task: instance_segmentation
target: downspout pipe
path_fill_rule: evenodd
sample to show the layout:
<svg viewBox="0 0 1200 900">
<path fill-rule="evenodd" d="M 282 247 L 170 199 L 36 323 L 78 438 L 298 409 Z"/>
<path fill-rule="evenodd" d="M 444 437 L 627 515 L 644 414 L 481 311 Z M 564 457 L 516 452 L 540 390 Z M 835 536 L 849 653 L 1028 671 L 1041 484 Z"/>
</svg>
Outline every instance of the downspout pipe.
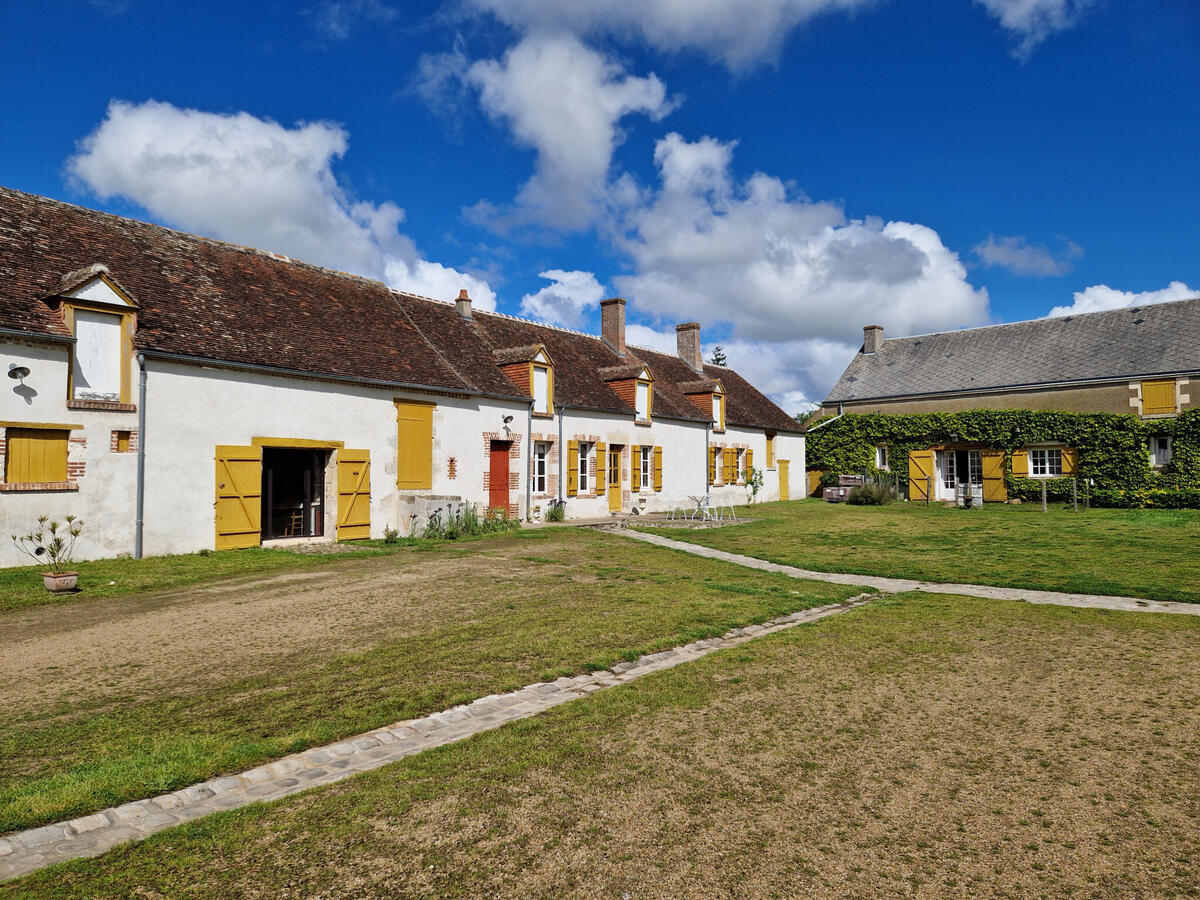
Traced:
<svg viewBox="0 0 1200 900">
<path fill-rule="evenodd" d="M 566 448 L 563 443 L 564 429 L 564 415 L 565 407 L 559 405 L 558 410 L 558 442 L 557 446 L 559 459 L 558 468 L 557 493 L 557 498 L 560 503 L 564 501 L 564 465 L 566 454 Z"/>
<path fill-rule="evenodd" d="M 136 475 L 136 511 L 134 559 L 143 559 L 145 479 L 146 415 L 147 377 L 146 362 L 144 354 L 138 354 L 139 376 L 137 476 Z"/>
<path fill-rule="evenodd" d="M 710 495 L 711 485 L 709 478 L 709 472 L 710 468 L 709 461 L 711 449 L 710 440 L 710 432 L 712 423 L 708 422 L 705 426 L 705 444 L 704 467 L 704 475 L 706 486 L 706 490 L 705 495 L 707 499 Z"/>
<path fill-rule="evenodd" d="M 531 477 L 534 454 L 534 448 L 532 438 L 532 412 L 534 401 L 531 399 L 527 412 L 527 417 L 525 466 L 526 500 L 526 521 L 532 521 L 531 496 Z"/>
</svg>

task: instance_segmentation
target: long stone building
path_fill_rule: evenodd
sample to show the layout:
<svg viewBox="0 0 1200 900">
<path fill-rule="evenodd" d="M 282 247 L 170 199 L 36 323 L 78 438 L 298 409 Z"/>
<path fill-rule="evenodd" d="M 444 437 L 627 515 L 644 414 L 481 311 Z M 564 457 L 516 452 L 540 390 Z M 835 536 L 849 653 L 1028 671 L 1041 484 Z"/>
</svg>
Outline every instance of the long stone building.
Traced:
<svg viewBox="0 0 1200 900">
<path fill-rule="evenodd" d="M 382 283 L 8 189 L 0 189 L 0 348 L 7 376 L 0 398 L 0 532 L 24 531 L 40 514 L 81 516 L 88 523 L 78 546 L 82 557 L 167 554 L 283 541 L 380 537 L 388 526 L 407 534 L 434 513 L 468 505 L 520 517 L 536 514 L 561 497 L 569 518 L 681 508 L 706 495 L 718 503 L 746 502 L 746 473 L 755 468 L 766 476 L 758 499 L 780 499 L 803 491 L 804 437 L 794 420 L 732 369 L 703 363 L 698 323 L 679 324 L 676 356 L 625 345 L 625 300 L 602 302 L 602 335 L 595 336 L 474 309 L 466 293 L 448 303 L 390 289 Z M 0 548 L 0 566 L 24 562 L 7 540 Z"/>
</svg>

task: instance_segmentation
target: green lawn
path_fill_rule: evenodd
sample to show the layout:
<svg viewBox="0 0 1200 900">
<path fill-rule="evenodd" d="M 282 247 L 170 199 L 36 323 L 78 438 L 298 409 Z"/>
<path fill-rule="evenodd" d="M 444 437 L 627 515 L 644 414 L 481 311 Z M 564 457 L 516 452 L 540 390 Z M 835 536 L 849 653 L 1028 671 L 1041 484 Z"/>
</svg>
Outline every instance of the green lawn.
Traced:
<svg viewBox="0 0 1200 900">
<path fill-rule="evenodd" d="M 74 861 L 0 888 L 0 897 L 573 897 L 1195 897 L 1200 878 L 1200 673 L 1200 621 L 1192 617 L 1070 609 L 937 595 L 904 595 L 877 599 L 859 610 L 759 640 L 344 782 L 267 805 L 212 816 L 91 860 Z"/>
<path fill-rule="evenodd" d="M 690 542 L 817 571 L 866 574 L 941 582 L 983 584 L 1192 602 L 1200 602 L 1200 510 L 1129 510 L 1095 509 L 1076 514 L 1056 504 L 1043 514 L 1039 505 L 991 505 L 971 511 L 901 502 L 883 507 L 860 507 L 807 500 L 757 505 L 738 513 L 758 520 L 744 525 L 704 530 L 653 528 L 654 532 Z"/>
<path fill-rule="evenodd" d="M 856 589 L 771 576 L 585 529 L 545 529 L 458 545 L 420 546 L 373 559 L 328 563 L 320 572 L 292 574 L 283 582 L 237 580 L 145 599 L 134 597 L 19 611 L 20 625 L 0 632 L 0 656 L 44 635 L 58 659 L 31 658 L 28 666 L 55 666 L 7 685 L 0 709 L 0 831 L 29 827 L 176 788 L 369 729 L 540 680 L 608 666 L 614 662 L 857 593 Z M 277 604 L 285 621 L 262 641 L 257 634 L 267 625 L 251 617 L 267 603 Z M 308 630 L 315 636 L 283 653 L 275 639 Z M 252 570 L 261 557 L 247 553 Z"/>
</svg>

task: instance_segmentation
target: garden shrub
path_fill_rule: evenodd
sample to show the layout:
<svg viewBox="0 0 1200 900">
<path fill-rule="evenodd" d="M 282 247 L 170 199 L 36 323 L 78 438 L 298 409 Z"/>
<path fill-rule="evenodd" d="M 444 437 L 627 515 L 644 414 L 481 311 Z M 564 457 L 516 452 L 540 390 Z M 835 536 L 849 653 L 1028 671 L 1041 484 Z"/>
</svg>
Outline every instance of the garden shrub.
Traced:
<svg viewBox="0 0 1200 900">
<path fill-rule="evenodd" d="M 846 502 L 852 505 L 875 506 L 887 505 L 899 498 L 898 492 L 891 484 L 883 483 L 870 483 L 854 487 L 847 496 Z"/>
</svg>

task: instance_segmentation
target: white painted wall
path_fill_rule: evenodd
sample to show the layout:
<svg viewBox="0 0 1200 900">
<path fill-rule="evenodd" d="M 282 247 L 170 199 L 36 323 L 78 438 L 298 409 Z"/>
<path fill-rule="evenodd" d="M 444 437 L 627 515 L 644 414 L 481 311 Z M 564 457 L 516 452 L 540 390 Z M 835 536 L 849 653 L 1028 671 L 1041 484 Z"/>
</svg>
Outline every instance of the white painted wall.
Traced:
<svg viewBox="0 0 1200 900">
<path fill-rule="evenodd" d="M 214 448 L 218 445 L 250 445 L 255 437 L 339 441 L 347 448 L 371 452 L 371 536 L 380 538 L 388 525 L 408 534 L 414 511 L 420 516 L 415 526 L 422 526 L 429 511 L 459 499 L 482 504 L 487 501 L 483 475 L 489 465 L 482 433 L 502 431 L 502 416 L 513 415 L 512 426 L 523 423 L 526 405 L 443 395 L 432 396 L 361 386 L 317 382 L 258 373 L 214 369 L 150 360 L 147 405 L 145 549 L 146 555 L 193 551 L 214 545 Z M 433 418 L 433 490 L 396 490 L 397 464 L 397 430 L 393 397 L 436 402 Z M 335 493 L 327 490 L 327 537 L 334 537 Z M 524 483 L 512 493 L 514 502 L 524 502 Z M 455 457 L 455 478 L 450 478 L 448 460 Z M 332 485 L 334 454 L 327 483 Z"/>
<path fill-rule="evenodd" d="M 67 409 L 69 346 L 9 341 L 0 343 L 0 355 L 5 373 L 14 366 L 25 366 L 31 371 L 24 383 L 4 377 L 0 385 L 0 421 L 35 424 L 79 424 L 84 428 L 70 431 L 69 462 L 83 462 L 86 468 L 76 491 L 0 493 L 0 567 L 35 564 L 17 551 L 9 535 L 31 531 L 39 514 L 61 519 L 70 513 L 84 520 L 84 530 L 77 543 L 77 559 L 112 557 L 133 551 L 135 519 L 136 453 L 111 453 L 111 435 L 114 430 L 137 430 L 136 413 Z"/>
<path fill-rule="evenodd" d="M 369 449 L 372 463 L 372 535 L 381 536 L 388 525 L 407 533 L 414 512 L 418 529 L 432 510 L 470 501 L 482 508 L 489 501 L 484 479 L 489 464 L 485 432 L 505 438 L 503 417 L 512 416 L 510 436 L 518 440 L 520 457 L 509 462 L 518 482 L 509 495 L 524 516 L 530 453 L 527 403 L 411 393 L 152 360 L 148 360 L 147 433 L 139 436 L 146 453 L 145 555 L 192 552 L 214 546 L 214 458 L 216 445 L 249 445 L 255 437 L 340 441 L 349 449 Z M 112 431 L 137 429 L 137 413 L 67 409 L 68 346 L 11 340 L 0 344 L 5 370 L 17 364 L 31 369 L 24 386 L 6 377 L 0 387 L 0 422 L 82 424 L 72 434 L 71 461 L 84 461 L 85 471 L 74 492 L 0 493 L 0 566 L 28 564 L 6 535 L 31 528 L 39 514 L 81 516 L 86 523 L 76 558 L 91 559 L 133 553 L 134 542 L 137 454 L 110 451 Z M 598 440 L 622 446 L 622 509 L 650 512 L 684 508 L 706 490 L 705 426 L 657 417 L 651 425 L 635 425 L 632 416 L 562 410 L 553 418 L 533 418 L 532 431 L 557 442 L 561 416 L 564 454 L 569 440 Z M 394 396 L 437 403 L 433 418 L 433 485 L 430 491 L 398 491 L 395 486 L 397 442 Z M 634 444 L 663 447 L 663 491 L 654 492 L 652 482 L 631 493 L 631 449 Z M 791 461 L 791 497 L 801 499 L 804 486 L 804 437 L 779 434 L 776 457 Z M 714 443 L 752 446 L 756 467 L 766 468 L 766 442 L 764 432 L 731 427 L 723 434 L 708 435 Z M 589 496 L 568 499 L 569 518 L 608 516 L 608 501 L 603 486 Z M 327 473 L 327 536 L 333 537 L 336 508 L 335 467 L 332 458 Z M 713 488 L 712 498 L 719 503 L 746 503 L 746 489 L 739 485 Z M 778 468 L 768 470 L 759 501 L 778 499 Z M 565 497 L 567 464 L 562 460 L 562 492 Z M 531 501 L 543 508 L 554 492 Z M 455 476 L 450 478 L 449 459 L 454 458 Z"/>
</svg>

